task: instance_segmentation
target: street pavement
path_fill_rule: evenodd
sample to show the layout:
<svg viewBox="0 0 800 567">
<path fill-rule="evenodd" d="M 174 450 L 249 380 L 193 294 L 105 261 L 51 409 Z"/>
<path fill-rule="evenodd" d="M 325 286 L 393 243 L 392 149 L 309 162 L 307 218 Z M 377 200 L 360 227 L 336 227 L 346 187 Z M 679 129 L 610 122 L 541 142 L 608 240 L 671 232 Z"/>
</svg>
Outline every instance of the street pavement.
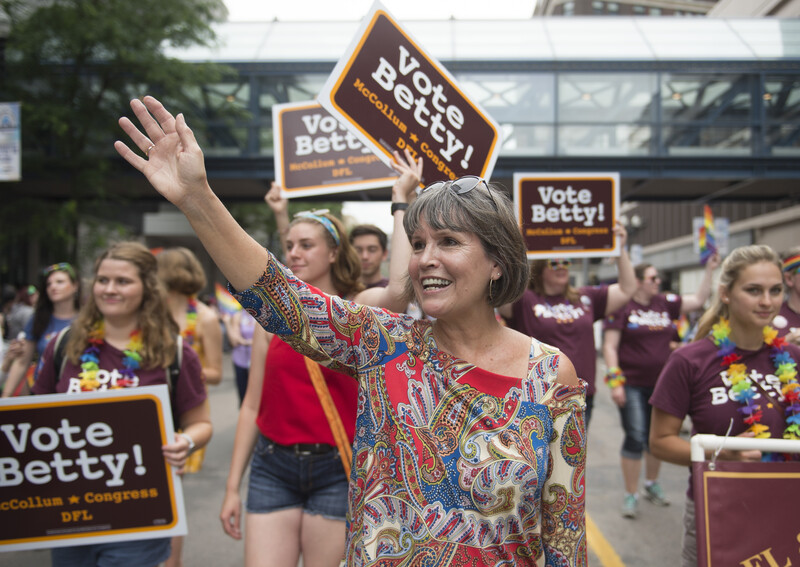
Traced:
<svg viewBox="0 0 800 567">
<path fill-rule="evenodd" d="M 673 505 L 664 508 L 655 506 L 641 498 L 637 520 L 622 519 L 619 512 L 622 499 L 622 484 L 619 459 L 622 436 L 618 413 L 600 379 L 589 436 L 587 479 L 587 504 L 589 533 L 589 565 L 593 567 L 671 567 L 679 564 L 682 512 L 688 469 L 667 464 L 662 467 L 661 482 Z M 230 358 L 225 355 L 223 383 L 210 389 L 210 398 L 214 436 L 208 448 L 203 468 L 198 474 L 184 476 L 183 484 L 189 531 L 184 546 L 184 567 L 239 567 L 243 565 L 244 549 L 242 541 L 235 541 L 223 533 L 218 516 L 223 497 L 238 413 L 238 402 Z M 0 552 L 0 566 L 39 567 L 49 564 L 49 551 Z"/>
</svg>

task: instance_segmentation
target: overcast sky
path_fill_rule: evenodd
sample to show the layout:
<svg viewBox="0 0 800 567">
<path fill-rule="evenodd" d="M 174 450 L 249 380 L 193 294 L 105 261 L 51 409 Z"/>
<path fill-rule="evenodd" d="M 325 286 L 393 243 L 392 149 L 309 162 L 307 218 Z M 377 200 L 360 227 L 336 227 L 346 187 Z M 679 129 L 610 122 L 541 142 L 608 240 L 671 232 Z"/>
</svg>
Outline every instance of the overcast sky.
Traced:
<svg viewBox="0 0 800 567">
<path fill-rule="evenodd" d="M 228 8 L 230 21 L 255 21 L 272 20 L 276 17 L 282 21 L 315 20 L 360 20 L 369 10 L 374 0 L 295 0 L 291 1 L 277 0 L 256 1 L 250 0 L 224 0 Z M 383 5 L 397 20 L 446 19 L 453 17 L 460 19 L 511 19 L 531 17 L 536 0 L 382 0 Z"/>
</svg>

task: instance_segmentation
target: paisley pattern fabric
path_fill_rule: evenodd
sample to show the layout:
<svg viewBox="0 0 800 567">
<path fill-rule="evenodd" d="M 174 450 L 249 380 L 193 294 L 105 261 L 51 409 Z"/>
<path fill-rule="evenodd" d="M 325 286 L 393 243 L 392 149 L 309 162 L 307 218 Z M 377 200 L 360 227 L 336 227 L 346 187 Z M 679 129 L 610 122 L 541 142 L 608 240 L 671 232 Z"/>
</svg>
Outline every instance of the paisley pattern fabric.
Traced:
<svg viewBox="0 0 800 567">
<path fill-rule="evenodd" d="M 586 566 L 586 539 L 584 510 L 586 444 L 583 411 L 586 385 L 568 387 L 555 383 L 560 351 L 532 339 L 528 377 L 523 380 L 490 373 L 438 349 L 429 322 L 328 296 L 297 279 L 272 256 L 260 281 L 235 297 L 268 331 L 278 334 L 296 350 L 329 367 L 353 376 L 360 385 L 350 488 L 346 556 L 347 565 L 489 565 Z"/>
</svg>

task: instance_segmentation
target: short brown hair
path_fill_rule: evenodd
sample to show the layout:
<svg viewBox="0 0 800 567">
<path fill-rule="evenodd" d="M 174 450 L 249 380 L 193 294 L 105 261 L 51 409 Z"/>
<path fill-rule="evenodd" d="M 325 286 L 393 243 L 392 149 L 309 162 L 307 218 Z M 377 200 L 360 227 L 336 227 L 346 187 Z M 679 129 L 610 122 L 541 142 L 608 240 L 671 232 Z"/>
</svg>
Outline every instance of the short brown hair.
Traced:
<svg viewBox="0 0 800 567">
<path fill-rule="evenodd" d="M 475 234 L 479 239 L 487 255 L 498 264 L 502 276 L 491 284 L 491 296 L 488 279 L 486 285 L 486 296 L 488 305 L 496 307 L 516 301 L 523 293 L 528 283 L 529 271 L 525 244 L 516 220 L 510 200 L 503 191 L 487 184 L 485 191 L 480 186 L 463 194 L 458 194 L 451 190 L 449 183 L 441 186 L 424 190 L 408 209 L 403 221 L 406 234 L 410 238 L 423 221 L 435 230 L 448 230 Z M 407 296 L 413 298 L 413 289 L 407 284 Z"/>
<path fill-rule="evenodd" d="M 188 296 L 194 295 L 201 291 L 206 285 L 206 275 L 200 262 L 192 251 L 184 247 L 176 247 L 163 250 L 156 257 L 158 268 L 158 275 L 168 291 L 176 292 Z"/>
</svg>

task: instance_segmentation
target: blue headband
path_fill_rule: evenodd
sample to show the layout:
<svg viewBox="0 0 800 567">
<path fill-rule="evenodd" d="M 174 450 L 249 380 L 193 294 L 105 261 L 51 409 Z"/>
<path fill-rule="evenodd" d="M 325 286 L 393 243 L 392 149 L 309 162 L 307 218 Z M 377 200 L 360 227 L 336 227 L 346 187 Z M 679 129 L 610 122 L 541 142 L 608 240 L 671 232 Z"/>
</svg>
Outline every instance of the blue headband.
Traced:
<svg viewBox="0 0 800 567">
<path fill-rule="evenodd" d="M 314 213 L 318 212 L 320 213 L 328 211 L 304 211 L 294 214 L 295 217 L 305 218 L 317 221 L 330 233 L 337 247 L 340 243 L 340 237 L 337 228 L 329 218 Z"/>
</svg>

